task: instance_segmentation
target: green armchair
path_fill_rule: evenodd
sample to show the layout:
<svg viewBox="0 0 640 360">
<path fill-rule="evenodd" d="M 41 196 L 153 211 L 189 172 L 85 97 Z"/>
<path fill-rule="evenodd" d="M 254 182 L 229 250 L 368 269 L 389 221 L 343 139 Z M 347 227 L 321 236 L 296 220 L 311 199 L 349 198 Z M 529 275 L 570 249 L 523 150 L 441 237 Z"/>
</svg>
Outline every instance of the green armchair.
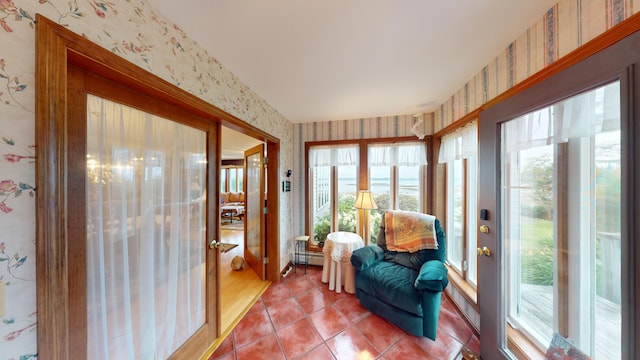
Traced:
<svg viewBox="0 0 640 360">
<path fill-rule="evenodd" d="M 427 337 L 435 341 L 442 293 L 448 284 L 447 269 L 444 265 L 446 254 L 446 236 L 437 218 L 433 224 L 438 245 L 437 249 L 424 249 L 412 252 L 390 251 L 387 247 L 385 231 L 385 222 L 383 218 L 378 236 L 377 244 L 364 247 L 353 252 L 351 262 L 356 271 L 355 279 L 356 295 L 363 307 L 375 314 L 382 317 L 412 335 Z"/>
</svg>

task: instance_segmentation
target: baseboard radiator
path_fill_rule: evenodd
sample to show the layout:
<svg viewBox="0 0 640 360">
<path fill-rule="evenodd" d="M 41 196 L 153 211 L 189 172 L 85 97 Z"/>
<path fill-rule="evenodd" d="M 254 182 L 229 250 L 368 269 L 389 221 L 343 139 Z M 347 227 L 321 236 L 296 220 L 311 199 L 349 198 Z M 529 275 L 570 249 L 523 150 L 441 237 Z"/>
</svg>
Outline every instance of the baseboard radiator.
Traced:
<svg viewBox="0 0 640 360">
<path fill-rule="evenodd" d="M 307 252 L 307 256 L 304 256 L 304 254 L 300 254 L 298 259 L 297 259 L 299 264 L 305 264 L 305 263 L 308 258 L 308 264 L 310 265 L 319 266 L 323 266 L 324 260 L 323 253 L 319 252 Z M 295 255 L 294 253 L 294 258 L 292 259 L 292 263 L 295 264 Z"/>
</svg>

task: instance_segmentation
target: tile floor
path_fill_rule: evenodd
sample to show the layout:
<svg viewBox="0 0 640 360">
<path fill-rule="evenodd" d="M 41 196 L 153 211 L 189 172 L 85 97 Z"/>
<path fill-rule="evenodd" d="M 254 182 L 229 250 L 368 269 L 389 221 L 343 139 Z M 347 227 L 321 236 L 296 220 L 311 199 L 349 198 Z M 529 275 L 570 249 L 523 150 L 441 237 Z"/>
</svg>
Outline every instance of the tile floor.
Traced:
<svg viewBox="0 0 640 360">
<path fill-rule="evenodd" d="M 305 276 L 302 267 L 292 272 L 280 283 L 271 285 L 210 358 L 227 360 L 284 359 L 384 359 L 388 360 L 399 359 L 462 359 L 461 350 L 464 345 L 475 351 L 479 352 L 479 340 L 452 302 L 443 296 L 437 336 L 437 341 L 409 335 L 388 322 L 364 309 L 353 294 L 329 292 L 328 285 L 321 282 L 322 267 L 310 266 Z"/>
</svg>

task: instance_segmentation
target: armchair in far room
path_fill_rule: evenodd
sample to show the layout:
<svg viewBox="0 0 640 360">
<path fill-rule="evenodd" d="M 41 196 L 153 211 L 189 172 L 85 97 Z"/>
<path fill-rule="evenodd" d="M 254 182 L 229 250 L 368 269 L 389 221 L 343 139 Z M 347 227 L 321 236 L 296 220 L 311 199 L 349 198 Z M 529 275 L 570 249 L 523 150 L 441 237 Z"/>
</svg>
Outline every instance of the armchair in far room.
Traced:
<svg viewBox="0 0 640 360">
<path fill-rule="evenodd" d="M 390 210 L 385 212 L 381 224 L 376 245 L 370 245 L 354 251 L 351 257 L 351 262 L 356 271 L 355 280 L 356 295 L 363 307 L 375 314 L 382 317 L 412 335 L 426 337 L 435 341 L 442 293 L 448 284 L 447 269 L 444 265 L 446 254 L 446 236 L 438 219 L 434 216 L 415 212 Z"/>
</svg>

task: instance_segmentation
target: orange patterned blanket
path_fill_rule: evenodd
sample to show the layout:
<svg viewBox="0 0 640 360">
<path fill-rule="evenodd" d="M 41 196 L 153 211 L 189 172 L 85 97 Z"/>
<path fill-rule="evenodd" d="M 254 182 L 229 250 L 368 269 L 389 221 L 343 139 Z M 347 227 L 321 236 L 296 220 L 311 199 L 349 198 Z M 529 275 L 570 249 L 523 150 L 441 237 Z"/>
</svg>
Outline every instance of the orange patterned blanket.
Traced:
<svg viewBox="0 0 640 360">
<path fill-rule="evenodd" d="M 425 249 L 438 249 L 438 245 L 435 228 L 434 229 L 436 216 L 408 211 L 394 210 L 396 211 L 387 211 L 384 216 L 386 245 L 388 250 L 402 252 L 414 252 Z"/>
</svg>

